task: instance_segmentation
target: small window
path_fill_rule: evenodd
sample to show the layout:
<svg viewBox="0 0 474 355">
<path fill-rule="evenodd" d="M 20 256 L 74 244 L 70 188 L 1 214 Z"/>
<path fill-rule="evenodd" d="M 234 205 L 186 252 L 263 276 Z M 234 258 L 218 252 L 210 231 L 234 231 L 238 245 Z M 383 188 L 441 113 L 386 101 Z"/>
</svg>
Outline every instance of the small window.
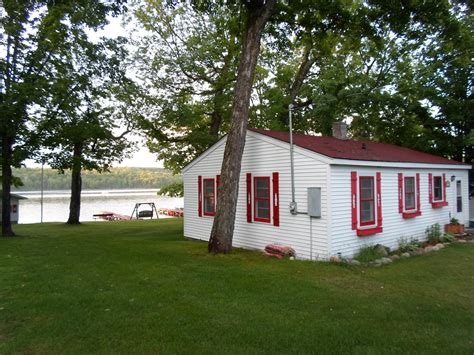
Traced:
<svg viewBox="0 0 474 355">
<path fill-rule="evenodd" d="M 443 184 L 442 177 L 440 176 L 436 176 L 434 177 L 433 178 L 433 191 L 434 201 L 442 201 L 443 199 Z"/>
<path fill-rule="evenodd" d="M 405 177 L 404 182 L 405 210 L 409 211 L 410 210 L 414 210 L 416 209 L 415 194 L 415 178 L 413 177 Z"/>
<path fill-rule="evenodd" d="M 375 218 L 374 181 L 374 177 L 360 177 L 360 226 L 375 224 Z"/>
<path fill-rule="evenodd" d="M 265 222 L 270 223 L 270 177 L 254 177 L 254 187 L 255 191 L 254 196 L 255 221 Z"/>
<path fill-rule="evenodd" d="M 456 181 L 456 196 L 457 208 L 457 212 L 459 213 L 463 211 L 462 204 L 463 206 L 462 199 L 462 188 L 461 181 Z"/>
<path fill-rule="evenodd" d="M 215 179 L 204 179 L 203 181 L 204 199 L 203 197 L 204 207 L 204 215 L 209 216 L 214 216 L 215 214 Z"/>
</svg>

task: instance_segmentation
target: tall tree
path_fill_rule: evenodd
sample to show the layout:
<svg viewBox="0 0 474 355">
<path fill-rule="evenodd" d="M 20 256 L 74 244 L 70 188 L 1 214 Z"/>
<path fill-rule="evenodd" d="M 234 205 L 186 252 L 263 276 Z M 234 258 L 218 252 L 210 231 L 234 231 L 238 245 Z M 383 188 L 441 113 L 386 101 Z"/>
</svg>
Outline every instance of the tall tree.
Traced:
<svg viewBox="0 0 474 355">
<path fill-rule="evenodd" d="M 428 41 L 420 52 L 421 59 L 415 70 L 416 79 L 421 83 L 422 93 L 425 99 L 429 101 L 429 106 L 434 113 L 430 122 L 425 122 L 426 126 L 434 132 L 439 150 L 459 161 L 472 162 L 474 158 L 474 149 L 469 140 L 474 130 L 474 72 L 473 57 L 474 39 L 472 35 L 474 31 L 474 24 L 472 20 L 472 13 L 470 7 L 458 4 L 452 8 L 450 15 L 442 29 Z"/>
<path fill-rule="evenodd" d="M 86 48 L 72 45 L 69 65 L 63 68 L 62 77 L 52 88 L 53 95 L 45 114 L 47 118 L 40 123 L 40 130 L 47 132 L 42 146 L 49 151 L 43 156 L 52 168 L 58 169 L 62 174 L 66 170 L 71 170 L 71 194 L 68 224 L 79 224 L 81 202 L 82 180 L 82 170 L 108 171 L 114 161 L 119 161 L 130 151 L 131 145 L 127 136 L 132 127 L 131 96 L 135 91 L 134 84 L 126 77 L 124 61 L 127 54 L 124 48 L 125 41 L 121 38 L 114 40 L 104 40 L 100 44 L 88 43 Z"/>
<path fill-rule="evenodd" d="M 82 0 L 54 2 L 45 0 L 27 1 L 4 0 L 0 5 L 0 31 L 4 34 L 0 39 L 0 110 L 2 117 L 0 124 L 0 133 L 2 148 L 2 236 L 13 236 L 10 217 L 10 199 L 12 179 L 12 166 L 19 166 L 24 159 L 29 156 L 37 145 L 35 125 L 35 120 L 39 117 L 36 109 L 49 94 L 49 88 L 58 76 L 58 68 L 64 65 L 64 59 L 72 42 L 78 42 L 86 39 L 85 28 L 98 29 L 107 22 L 106 17 L 109 13 L 115 14 L 120 11 L 122 1 L 103 2 L 99 0 Z"/>
<path fill-rule="evenodd" d="M 235 81 L 241 33 L 239 18 L 239 5 L 230 3 L 224 7 L 204 1 L 200 2 L 178 2 L 172 3 L 159 0 L 147 0 L 139 3 L 134 12 L 134 17 L 141 29 L 134 37 L 137 48 L 134 68 L 140 81 L 146 89 L 147 95 L 143 105 L 140 124 L 148 138 L 148 144 L 150 151 L 158 153 L 158 158 L 164 160 L 165 167 L 177 173 L 188 163 L 217 141 L 228 130 L 232 99 L 232 91 Z"/>
<path fill-rule="evenodd" d="M 238 70 L 234 94 L 231 123 L 227 139 L 221 171 L 221 182 L 219 190 L 216 212 L 208 246 L 209 252 L 218 253 L 227 253 L 231 251 L 239 184 L 242 156 L 246 137 L 250 100 L 258 57 L 260 49 L 260 43 L 263 31 L 276 5 L 276 0 L 251 0 L 243 1 L 247 10 L 247 16 L 245 28 L 245 35 Z"/>
</svg>

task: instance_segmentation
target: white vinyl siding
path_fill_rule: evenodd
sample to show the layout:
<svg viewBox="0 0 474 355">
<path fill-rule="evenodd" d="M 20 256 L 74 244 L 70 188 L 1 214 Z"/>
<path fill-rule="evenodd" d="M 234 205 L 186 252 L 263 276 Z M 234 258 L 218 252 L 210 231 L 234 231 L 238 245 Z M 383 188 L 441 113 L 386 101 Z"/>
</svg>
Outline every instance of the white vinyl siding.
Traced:
<svg viewBox="0 0 474 355">
<path fill-rule="evenodd" d="M 330 196 L 332 213 L 331 217 L 330 254 L 335 255 L 339 253 L 349 257 L 356 253 L 361 247 L 380 243 L 393 249 L 398 248 L 398 240 L 402 237 L 425 239 L 425 228 L 438 222 L 442 228 L 444 224 L 448 223 L 456 208 L 455 187 L 454 182 L 446 190 L 448 206 L 440 208 L 433 208 L 429 202 L 428 179 L 428 174 L 431 173 L 435 176 L 441 176 L 445 173 L 447 180 L 451 175 L 455 175 L 463 181 L 468 181 L 467 171 L 458 171 L 429 169 L 409 169 L 349 166 L 333 166 L 331 168 L 331 191 Z M 377 171 L 381 172 L 381 190 L 383 225 L 383 232 L 369 236 L 361 237 L 357 236 L 351 225 L 351 171 L 357 171 L 359 176 L 369 176 Z M 416 173 L 420 173 L 420 192 L 421 216 L 405 220 L 398 211 L 398 173 L 402 173 L 406 176 L 412 176 Z M 465 212 L 458 214 L 461 223 L 468 223 L 468 214 Z M 467 203 L 463 200 L 463 212 L 468 209 Z M 467 189 L 463 189 L 463 196 L 467 196 Z"/>
</svg>

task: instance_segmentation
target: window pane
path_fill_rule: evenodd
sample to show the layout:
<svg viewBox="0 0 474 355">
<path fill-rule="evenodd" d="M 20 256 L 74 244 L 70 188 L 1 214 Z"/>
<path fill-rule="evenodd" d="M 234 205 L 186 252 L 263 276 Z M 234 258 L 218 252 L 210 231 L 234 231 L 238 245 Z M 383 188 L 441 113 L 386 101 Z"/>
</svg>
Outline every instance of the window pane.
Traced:
<svg viewBox="0 0 474 355">
<path fill-rule="evenodd" d="M 438 176 L 439 177 L 434 177 L 433 181 L 434 191 L 434 200 L 438 200 L 438 201 L 443 199 L 442 192 L 442 178 Z"/>
<path fill-rule="evenodd" d="M 204 201 L 204 209 L 205 213 L 213 214 L 214 212 L 214 205 L 215 207 L 214 201 L 214 197 L 212 196 L 208 197 L 206 197 Z"/>
<path fill-rule="evenodd" d="M 361 198 L 364 199 L 373 199 L 373 179 L 371 178 L 362 178 L 360 179 L 361 191 Z"/>
<path fill-rule="evenodd" d="M 405 192 L 412 193 L 415 191 L 414 186 L 414 178 L 412 177 L 407 177 L 409 178 L 405 178 Z"/>
<path fill-rule="evenodd" d="M 267 219 L 271 218 L 270 217 L 269 200 L 257 200 L 256 203 L 256 218 Z"/>
<path fill-rule="evenodd" d="M 204 182 L 204 188 L 206 192 L 213 192 L 214 188 L 214 181 L 213 179 L 209 180 L 205 179 Z"/>
<path fill-rule="evenodd" d="M 261 179 L 257 178 L 255 181 L 256 187 L 256 197 L 259 198 L 269 198 L 269 180 L 265 178 L 266 179 Z"/>
<path fill-rule="evenodd" d="M 361 204 L 361 222 L 372 222 L 375 220 L 374 215 L 374 202 L 372 201 L 362 201 Z"/>
<path fill-rule="evenodd" d="M 370 190 L 373 186 L 373 178 L 360 178 L 361 188 L 370 188 Z"/>
<path fill-rule="evenodd" d="M 415 203 L 414 194 L 406 194 L 405 197 L 405 207 L 407 210 L 414 209 L 415 209 Z"/>
<path fill-rule="evenodd" d="M 373 189 L 369 188 L 371 189 L 366 188 L 362 188 L 361 193 L 362 200 L 363 199 L 373 199 Z"/>
<path fill-rule="evenodd" d="M 207 214 L 214 214 L 215 212 L 215 202 L 214 183 L 214 179 L 205 179 L 204 182 L 204 213 Z"/>
</svg>

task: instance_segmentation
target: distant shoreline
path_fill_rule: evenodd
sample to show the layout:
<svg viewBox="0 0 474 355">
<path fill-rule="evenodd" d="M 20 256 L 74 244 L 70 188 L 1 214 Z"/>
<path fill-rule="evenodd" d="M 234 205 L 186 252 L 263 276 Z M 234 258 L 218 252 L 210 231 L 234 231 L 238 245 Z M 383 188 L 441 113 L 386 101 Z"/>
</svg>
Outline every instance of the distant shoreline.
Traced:
<svg viewBox="0 0 474 355">
<path fill-rule="evenodd" d="M 169 171 L 162 168 L 113 168 L 110 172 L 100 173 L 93 171 L 84 171 L 82 175 L 83 185 L 83 191 L 96 190 L 131 190 L 144 189 L 157 191 L 162 187 L 172 183 L 182 182 L 182 175 L 174 175 Z M 22 168 L 13 170 L 13 176 L 20 178 L 24 185 L 20 187 L 12 189 L 13 192 L 21 194 L 26 191 L 40 191 L 42 183 L 45 191 L 69 191 L 71 175 L 68 171 L 63 174 L 59 174 L 58 171 L 50 168 L 44 169 L 42 181 L 41 168 Z"/>
<path fill-rule="evenodd" d="M 108 190 L 100 189 L 95 189 L 91 190 L 83 190 L 81 194 L 82 197 L 118 197 L 126 195 L 127 196 L 137 196 L 144 195 L 157 194 L 160 189 L 106 189 Z M 46 190 L 42 192 L 44 198 L 69 198 L 70 194 L 70 190 Z M 29 199 L 36 199 L 41 197 L 41 190 L 31 190 L 27 191 L 25 190 L 23 191 L 16 191 L 13 193 L 20 195 Z"/>
</svg>

